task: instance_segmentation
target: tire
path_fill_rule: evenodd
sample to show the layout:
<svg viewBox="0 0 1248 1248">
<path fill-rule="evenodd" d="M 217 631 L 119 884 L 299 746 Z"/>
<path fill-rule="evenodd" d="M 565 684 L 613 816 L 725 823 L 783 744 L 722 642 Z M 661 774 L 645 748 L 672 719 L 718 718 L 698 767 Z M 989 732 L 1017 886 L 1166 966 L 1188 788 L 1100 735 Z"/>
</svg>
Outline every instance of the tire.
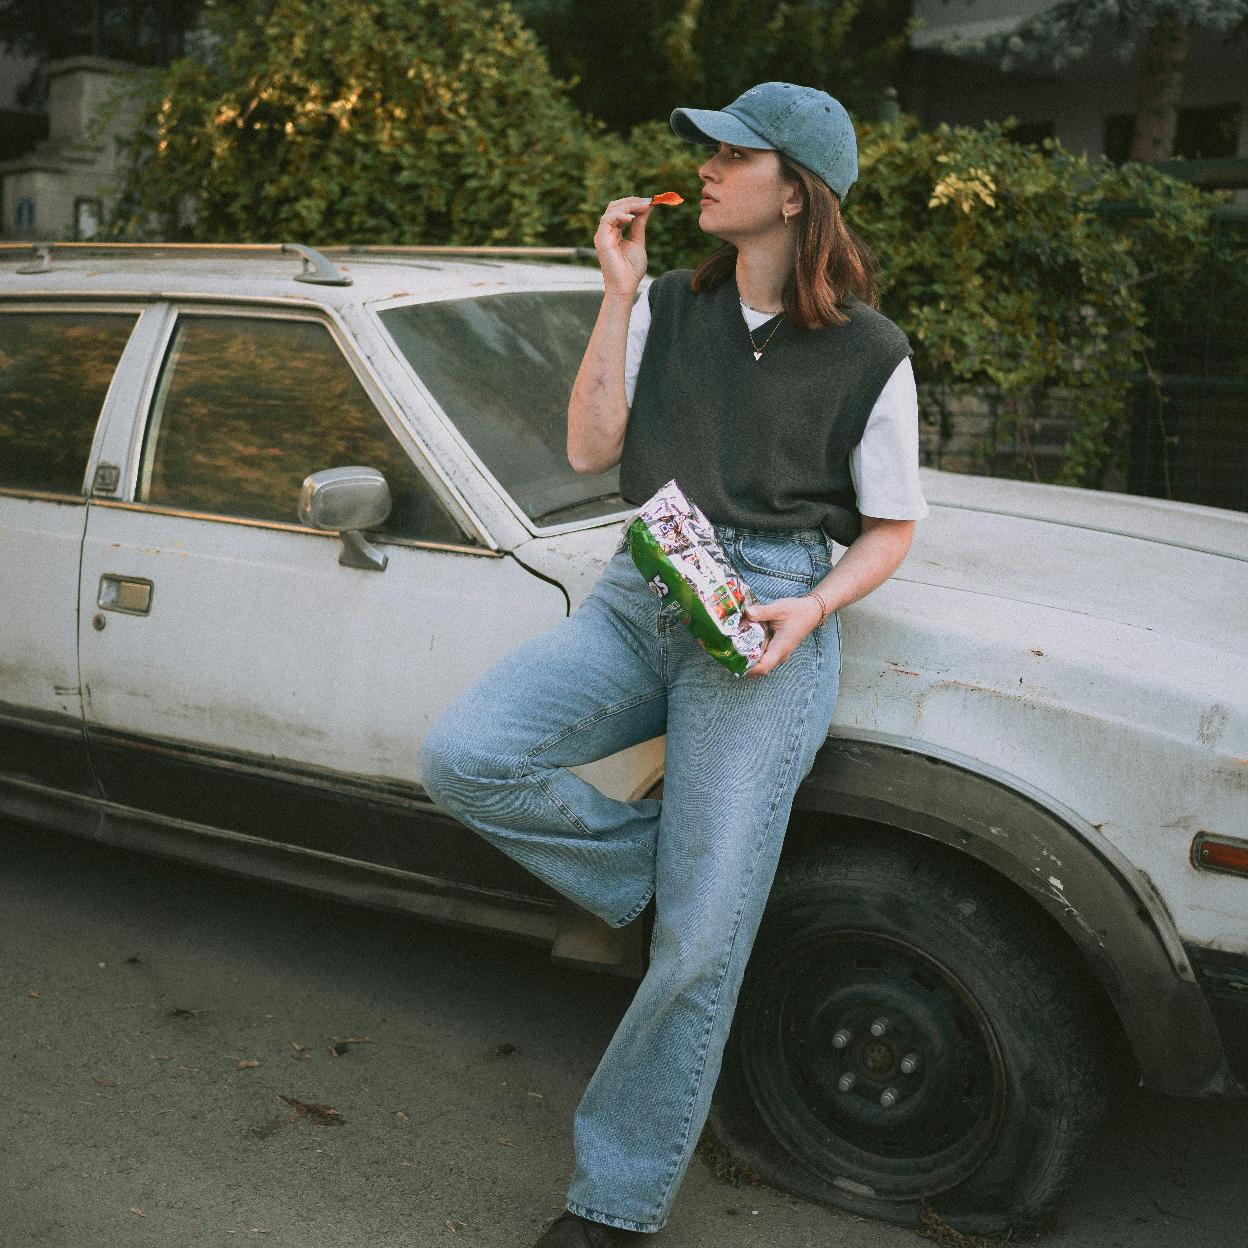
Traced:
<svg viewBox="0 0 1248 1248">
<path fill-rule="evenodd" d="M 905 1225 L 918 1225 L 929 1210 L 958 1231 L 983 1234 L 1039 1229 L 1084 1159 L 1105 1115 L 1107 1057 L 1096 1030 L 1094 1006 L 1082 971 L 1049 920 L 972 861 L 935 854 L 923 844 L 881 836 L 781 866 L 747 968 L 708 1125 L 733 1162 L 752 1170 L 765 1182 L 824 1204 Z M 880 1097 L 892 1087 L 897 1100 L 886 1108 Z M 908 1054 L 917 1060 L 908 1074 L 901 1063 Z M 846 1073 L 855 1076 L 847 1091 L 838 1085 Z M 885 1030 L 873 1036 L 870 1026 L 882 1018 Z"/>
</svg>

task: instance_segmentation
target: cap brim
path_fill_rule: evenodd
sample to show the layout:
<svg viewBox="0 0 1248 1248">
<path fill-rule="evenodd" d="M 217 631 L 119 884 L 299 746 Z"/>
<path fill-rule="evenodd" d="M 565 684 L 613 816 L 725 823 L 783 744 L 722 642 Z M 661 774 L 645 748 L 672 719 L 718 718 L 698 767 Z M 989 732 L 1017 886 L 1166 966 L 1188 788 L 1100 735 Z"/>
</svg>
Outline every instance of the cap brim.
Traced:
<svg viewBox="0 0 1248 1248">
<path fill-rule="evenodd" d="M 721 142 L 739 146 L 771 150 L 776 150 L 772 144 L 733 115 L 723 111 L 677 108 L 671 114 L 670 123 L 674 132 L 681 138 L 707 146 L 715 146 Z"/>
</svg>

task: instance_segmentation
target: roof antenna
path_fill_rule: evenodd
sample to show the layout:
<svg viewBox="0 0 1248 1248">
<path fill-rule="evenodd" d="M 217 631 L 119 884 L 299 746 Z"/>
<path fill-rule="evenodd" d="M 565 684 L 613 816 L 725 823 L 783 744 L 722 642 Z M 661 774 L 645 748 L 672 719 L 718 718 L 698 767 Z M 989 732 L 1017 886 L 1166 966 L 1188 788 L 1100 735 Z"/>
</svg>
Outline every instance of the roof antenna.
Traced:
<svg viewBox="0 0 1248 1248">
<path fill-rule="evenodd" d="M 34 244 L 34 256 L 30 263 L 15 270 L 19 274 L 31 274 L 42 273 L 51 271 L 50 256 L 52 248 L 51 244 Z"/>
<path fill-rule="evenodd" d="M 353 283 L 353 278 L 346 273 L 320 252 L 308 246 L 297 243 L 282 243 L 281 251 L 298 254 L 302 259 L 302 272 L 293 280 L 314 284 L 345 286 Z"/>
</svg>

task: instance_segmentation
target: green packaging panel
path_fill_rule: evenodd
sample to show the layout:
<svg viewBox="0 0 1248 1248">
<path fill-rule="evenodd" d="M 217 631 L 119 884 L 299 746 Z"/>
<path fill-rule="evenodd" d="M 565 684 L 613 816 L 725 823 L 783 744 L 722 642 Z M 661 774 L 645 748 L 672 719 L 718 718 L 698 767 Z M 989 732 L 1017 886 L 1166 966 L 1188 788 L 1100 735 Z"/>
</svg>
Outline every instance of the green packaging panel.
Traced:
<svg viewBox="0 0 1248 1248">
<path fill-rule="evenodd" d="M 673 595 L 680 604 L 689 630 L 712 657 L 739 677 L 745 675 L 761 658 L 772 630 L 764 623 L 746 620 L 743 607 L 758 600 L 727 556 L 709 520 L 673 479 L 660 488 L 639 510 L 627 531 L 629 553 L 651 591 L 664 600 Z"/>
</svg>

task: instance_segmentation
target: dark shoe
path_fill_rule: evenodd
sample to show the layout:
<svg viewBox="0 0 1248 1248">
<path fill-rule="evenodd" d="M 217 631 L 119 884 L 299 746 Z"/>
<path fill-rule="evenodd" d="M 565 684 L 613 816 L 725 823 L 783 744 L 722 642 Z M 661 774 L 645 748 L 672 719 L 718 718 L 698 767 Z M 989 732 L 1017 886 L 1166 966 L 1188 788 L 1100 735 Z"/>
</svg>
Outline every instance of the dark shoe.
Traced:
<svg viewBox="0 0 1248 1248">
<path fill-rule="evenodd" d="M 626 1230 L 584 1218 L 570 1211 L 564 1211 L 536 1241 L 534 1248 L 615 1248 L 622 1245 L 638 1243 L 644 1237 L 643 1233 Z"/>
</svg>

